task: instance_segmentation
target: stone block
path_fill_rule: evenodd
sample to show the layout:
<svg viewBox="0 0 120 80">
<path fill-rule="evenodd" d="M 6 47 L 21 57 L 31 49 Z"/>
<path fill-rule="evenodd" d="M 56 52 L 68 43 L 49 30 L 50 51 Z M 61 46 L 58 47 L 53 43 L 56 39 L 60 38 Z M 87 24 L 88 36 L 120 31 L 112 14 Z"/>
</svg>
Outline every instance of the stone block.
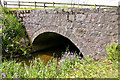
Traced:
<svg viewBox="0 0 120 80">
<path fill-rule="evenodd" d="M 61 16 L 61 21 L 66 21 L 67 19 L 67 14 L 63 14 L 59 15 Z"/>
<path fill-rule="evenodd" d="M 74 21 L 74 15 L 69 15 L 69 20 Z"/>
<path fill-rule="evenodd" d="M 86 30 L 79 28 L 78 27 L 75 31 L 76 34 L 86 34 Z"/>
<path fill-rule="evenodd" d="M 73 29 L 74 28 L 74 24 L 72 23 L 66 23 L 65 26 L 67 26 L 68 29 Z"/>
<path fill-rule="evenodd" d="M 91 16 L 92 16 L 91 19 L 92 22 L 96 22 L 98 19 L 98 13 L 92 13 Z"/>
<path fill-rule="evenodd" d="M 92 15 L 90 14 L 88 14 L 87 19 L 86 17 L 85 22 L 89 23 L 90 21 L 91 23 Z"/>
<path fill-rule="evenodd" d="M 66 33 L 66 35 L 68 38 L 71 34 L 72 33 L 71 29 L 68 29 Z"/>
<path fill-rule="evenodd" d="M 86 17 L 86 15 L 81 14 L 77 14 L 76 17 L 76 21 L 84 21 Z"/>
</svg>

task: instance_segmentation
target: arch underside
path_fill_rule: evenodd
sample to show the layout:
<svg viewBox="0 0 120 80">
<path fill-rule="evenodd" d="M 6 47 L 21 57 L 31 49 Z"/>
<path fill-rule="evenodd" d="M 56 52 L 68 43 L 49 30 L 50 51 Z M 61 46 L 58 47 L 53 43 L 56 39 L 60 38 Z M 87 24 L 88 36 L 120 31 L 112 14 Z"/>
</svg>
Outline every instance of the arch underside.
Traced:
<svg viewBox="0 0 120 80">
<path fill-rule="evenodd" d="M 64 30 L 60 32 L 60 31 L 54 28 L 54 30 L 52 29 L 53 30 L 49 29 L 41 29 L 35 32 L 32 37 L 31 41 L 33 45 L 33 50 L 37 51 L 38 50 L 42 50 L 50 48 L 53 48 L 54 46 L 55 49 L 61 47 L 65 47 L 61 49 L 63 49 L 64 52 L 68 46 L 69 48 L 69 50 L 73 52 L 73 51 L 79 53 L 80 51 L 77 45 L 74 40 L 77 40 L 75 38 L 73 39 L 70 38 L 70 36 L 67 36 Z"/>
<path fill-rule="evenodd" d="M 78 41 L 73 33 L 71 33 L 68 35 L 67 36 L 67 31 L 63 30 L 65 29 L 61 30 L 60 29 L 56 27 L 52 28 L 54 27 L 45 28 L 47 27 L 43 28 L 42 28 L 38 30 L 30 37 L 31 41 L 31 43 L 33 43 L 36 37 L 43 33 L 48 32 L 56 33 L 65 37 L 70 40 L 70 41 L 74 43 L 74 45 L 78 47 L 78 48 L 80 47 L 76 44 L 79 43 L 76 41 Z M 73 37 L 74 35 L 74 39 Z M 71 36 L 72 36 L 72 37 L 71 38 Z"/>
</svg>

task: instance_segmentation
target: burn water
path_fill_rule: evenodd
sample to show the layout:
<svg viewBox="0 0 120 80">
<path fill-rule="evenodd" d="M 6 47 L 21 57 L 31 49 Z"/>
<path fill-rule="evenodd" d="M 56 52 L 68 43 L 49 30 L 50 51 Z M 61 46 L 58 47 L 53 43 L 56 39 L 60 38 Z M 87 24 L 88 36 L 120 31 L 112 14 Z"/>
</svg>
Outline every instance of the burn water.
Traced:
<svg viewBox="0 0 120 80">
<path fill-rule="evenodd" d="M 50 60 L 54 57 L 55 59 L 56 57 L 58 61 L 61 57 L 63 53 L 64 54 L 66 51 L 67 46 L 63 45 L 59 45 L 57 46 L 56 46 L 46 49 L 36 51 L 28 55 L 24 56 L 19 56 L 15 58 L 12 59 L 15 60 L 18 62 L 26 63 L 29 67 L 30 63 L 30 61 L 35 60 L 36 57 L 36 59 L 40 58 L 44 63 L 45 66 L 48 62 Z M 74 48 L 73 47 L 75 46 L 72 46 L 68 49 L 71 51 L 75 51 L 73 50 Z M 81 56 L 83 57 L 82 54 Z"/>
<path fill-rule="evenodd" d="M 35 60 L 35 58 L 38 59 L 39 58 L 43 61 L 45 65 L 47 64 L 50 59 L 51 61 L 51 57 L 52 59 L 53 57 L 59 59 L 61 58 L 62 54 L 64 54 L 66 50 L 66 48 L 65 47 L 61 45 L 62 46 L 57 46 L 49 48 L 50 49 L 39 50 L 30 54 L 27 56 L 22 56 L 18 57 L 17 61 L 18 59 L 18 62 L 24 62 L 28 65 L 31 63 L 28 61 Z"/>
</svg>

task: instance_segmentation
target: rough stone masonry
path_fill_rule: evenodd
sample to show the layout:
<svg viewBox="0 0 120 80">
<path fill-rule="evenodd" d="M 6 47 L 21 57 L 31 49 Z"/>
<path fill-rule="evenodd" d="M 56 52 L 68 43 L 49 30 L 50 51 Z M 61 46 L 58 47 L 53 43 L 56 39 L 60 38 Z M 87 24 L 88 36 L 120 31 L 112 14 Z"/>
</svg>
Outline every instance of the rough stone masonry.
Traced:
<svg viewBox="0 0 120 80">
<path fill-rule="evenodd" d="M 106 45 L 109 43 L 113 42 L 117 42 L 118 38 L 118 8 L 109 8 L 91 9 L 82 9 L 74 8 L 72 9 L 50 9 L 38 10 L 24 11 L 15 11 L 18 17 L 21 18 L 22 21 L 26 29 L 26 31 L 32 43 L 37 36 L 45 32 L 54 32 L 64 36 L 65 37 L 72 41 L 80 50 L 84 56 L 92 55 L 96 58 L 106 58 Z"/>
</svg>

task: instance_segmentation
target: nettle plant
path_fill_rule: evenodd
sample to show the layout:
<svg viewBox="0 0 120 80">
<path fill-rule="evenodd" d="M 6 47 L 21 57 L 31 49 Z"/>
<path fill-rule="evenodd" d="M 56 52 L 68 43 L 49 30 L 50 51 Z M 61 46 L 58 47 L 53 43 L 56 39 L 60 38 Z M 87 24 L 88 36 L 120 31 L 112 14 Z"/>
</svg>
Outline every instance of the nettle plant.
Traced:
<svg viewBox="0 0 120 80">
<path fill-rule="evenodd" d="M 2 11 L 3 15 L 2 26 L 2 51 L 3 55 L 7 55 L 14 56 L 18 54 L 19 55 L 23 55 L 28 54 L 28 51 L 30 51 L 29 40 L 28 40 L 26 35 L 25 33 L 25 29 L 24 29 L 22 24 L 20 22 L 15 16 L 15 15 L 9 12 L 9 10 L 3 8 Z"/>
<path fill-rule="evenodd" d="M 108 56 L 107 59 L 114 61 L 114 60 L 118 60 L 118 56 L 120 55 L 120 44 L 112 42 L 112 44 L 107 44 L 106 47 L 106 51 Z"/>
</svg>

